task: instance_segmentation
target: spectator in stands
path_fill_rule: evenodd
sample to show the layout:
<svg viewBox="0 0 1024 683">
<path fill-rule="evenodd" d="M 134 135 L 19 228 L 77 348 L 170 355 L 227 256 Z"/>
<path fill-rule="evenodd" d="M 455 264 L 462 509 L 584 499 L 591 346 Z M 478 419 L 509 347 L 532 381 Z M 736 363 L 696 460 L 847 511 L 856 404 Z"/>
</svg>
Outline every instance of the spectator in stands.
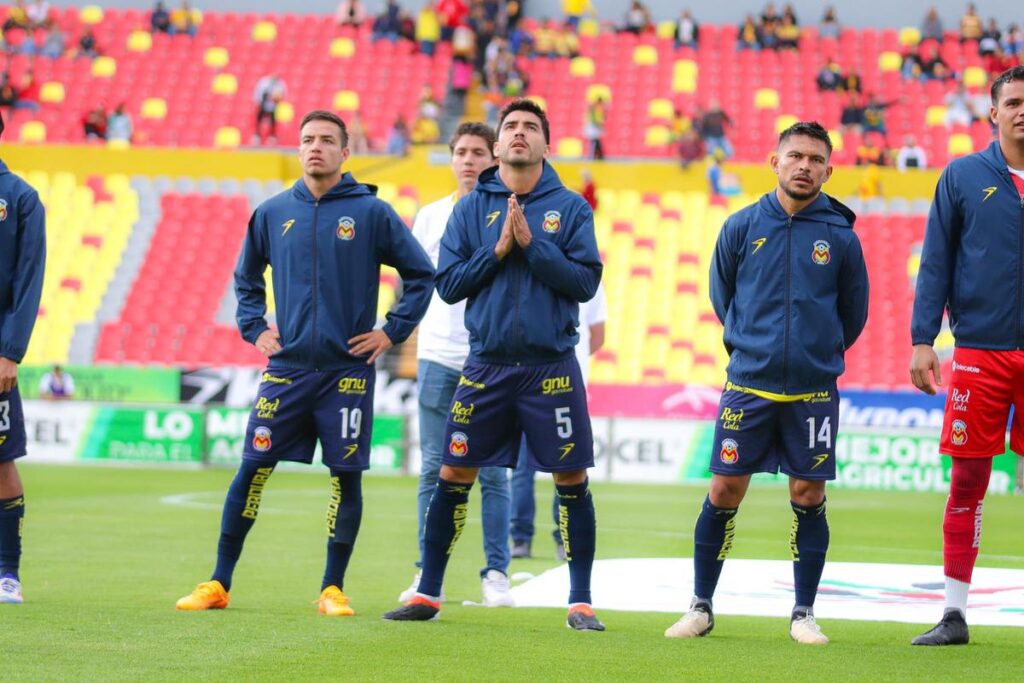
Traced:
<svg viewBox="0 0 1024 683">
<path fill-rule="evenodd" d="M 960 20 L 960 41 L 963 42 L 980 40 L 983 32 L 982 20 L 977 14 L 974 3 L 968 3 L 965 13 Z"/>
<path fill-rule="evenodd" d="M 816 83 L 819 91 L 835 91 L 839 89 L 843 79 L 840 66 L 833 58 L 829 57 L 825 61 L 816 78 Z"/>
<path fill-rule="evenodd" d="M 932 6 L 927 12 L 920 27 L 921 41 L 930 40 L 934 40 L 940 42 L 943 40 L 944 26 L 936 7 Z"/>
<path fill-rule="evenodd" d="M 150 16 L 150 28 L 152 33 L 171 33 L 172 26 L 170 13 L 162 1 L 158 0 Z"/>
<path fill-rule="evenodd" d="M 982 110 L 976 108 L 975 98 L 969 93 L 965 84 L 961 81 L 954 90 L 945 95 L 946 115 L 945 121 L 948 128 L 957 125 L 968 128 L 975 119 L 987 117 L 988 113 L 987 107 Z"/>
<path fill-rule="evenodd" d="M 455 30 L 465 22 L 469 14 L 469 9 L 466 3 L 462 0 L 438 0 L 437 8 L 437 12 L 441 20 L 441 39 L 444 41 L 450 41 L 454 39 Z"/>
<path fill-rule="evenodd" d="M 841 92 L 852 92 L 860 94 L 862 91 L 862 79 L 858 72 L 857 72 L 851 68 L 845 73 L 838 89 Z"/>
<path fill-rule="evenodd" d="M 416 43 L 416 20 L 407 12 L 404 9 L 399 11 L 399 17 L 398 21 L 399 25 L 399 38 L 408 41 L 411 43 Z"/>
<path fill-rule="evenodd" d="M 990 18 L 987 27 L 980 36 L 978 45 L 979 55 L 983 57 L 990 55 L 1001 45 L 1002 35 L 995 18 Z"/>
<path fill-rule="evenodd" d="M 884 137 L 880 135 L 866 134 L 862 143 L 857 149 L 856 162 L 857 166 L 871 165 L 882 166 L 886 165 L 887 156 L 884 146 Z"/>
<path fill-rule="evenodd" d="M 941 56 L 938 47 L 933 44 L 929 44 L 925 49 L 925 53 L 920 62 L 920 76 L 922 80 L 945 80 L 951 77 L 951 73 L 948 66 Z"/>
<path fill-rule="evenodd" d="M 676 48 L 684 47 L 697 48 L 699 36 L 699 25 L 692 16 L 689 9 L 684 9 L 681 14 L 679 19 L 675 22 L 674 39 Z"/>
<path fill-rule="evenodd" d="M 924 149 L 918 145 L 913 135 L 907 135 L 904 139 L 904 145 L 898 150 L 896 158 L 896 166 L 900 173 L 904 173 L 909 168 L 913 168 L 922 169 L 926 168 L 926 153 Z"/>
<path fill-rule="evenodd" d="M 1006 34 L 1003 39 L 1003 49 L 1006 54 L 1010 56 L 1019 58 L 1024 50 L 1024 34 L 1017 23 L 1011 23 L 1008 28 Z"/>
<path fill-rule="evenodd" d="M 403 116 L 398 115 L 389 132 L 386 145 L 385 153 L 390 155 L 401 156 L 407 156 L 410 142 L 410 134 L 408 126 Z"/>
<path fill-rule="evenodd" d="M 705 150 L 703 142 L 695 129 L 691 127 L 683 132 L 679 137 L 677 144 L 677 148 L 680 165 L 683 170 L 687 170 L 690 164 L 701 159 L 705 156 Z"/>
<path fill-rule="evenodd" d="M 349 137 L 348 145 L 351 153 L 359 155 L 369 153 L 370 149 L 369 138 L 369 132 L 358 111 L 353 111 L 347 122 L 348 139 Z"/>
<path fill-rule="evenodd" d="M 51 10 L 50 3 L 46 0 L 32 0 L 25 12 L 28 23 L 29 30 L 41 29 L 46 27 L 49 23 Z"/>
<path fill-rule="evenodd" d="M 360 0 L 342 0 L 338 6 L 335 15 L 335 22 L 338 27 L 350 26 L 358 28 L 366 20 L 366 12 Z"/>
<path fill-rule="evenodd" d="M 881 175 L 880 166 L 873 164 L 866 165 L 858 187 L 858 196 L 863 201 L 882 196 L 883 192 L 881 180 Z"/>
<path fill-rule="evenodd" d="M 726 125 L 732 125 L 732 120 L 721 108 L 717 100 L 712 100 L 708 109 L 701 118 L 699 126 L 699 132 L 709 155 L 715 155 L 717 151 L 721 150 L 724 159 L 732 158 L 733 152 L 733 147 L 726 135 Z"/>
<path fill-rule="evenodd" d="M 17 90 L 10 81 L 8 74 L 5 72 L 0 83 L 0 109 L 5 108 L 12 109 L 16 108 L 18 100 Z"/>
<path fill-rule="evenodd" d="M 633 0 L 629 8 L 626 13 L 622 30 L 637 35 L 641 35 L 651 30 L 652 23 L 649 9 L 643 3 L 638 0 Z"/>
<path fill-rule="evenodd" d="M 747 14 L 744 19 L 743 23 L 738 27 L 737 48 L 742 49 L 760 50 L 763 45 L 763 37 L 761 31 L 752 14 Z"/>
<path fill-rule="evenodd" d="M 792 3 L 787 3 L 784 8 L 782 18 L 784 19 L 788 19 L 795 25 L 799 27 L 800 23 L 796 14 L 795 9 Z"/>
<path fill-rule="evenodd" d="M 884 136 L 887 132 L 885 117 L 888 108 L 901 100 L 897 99 L 886 102 L 880 101 L 874 93 L 868 94 L 868 100 L 864 108 L 863 121 L 863 129 L 865 133 L 872 132 L 876 132 L 880 133 Z"/>
<path fill-rule="evenodd" d="M 858 134 L 862 131 L 865 109 L 858 92 L 850 90 L 847 94 L 847 99 L 841 112 L 840 124 L 843 132 L 851 131 Z"/>
<path fill-rule="evenodd" d="M 800 29 L 791 16 L 787 14 L 775 25 L 775 49 L 789 49 L 794 50 L 798 49 L 800 34 Z"/>
<path fill-rule="evenodd" d="M 984 65 L 987 72 L 992 76 L 996 76 L 1018 64 L 1016 58 L 1007 54 L 1002 47 L 997 47 L 995 51 L 984 59 Z"/>
<path fill-rule="evenodd" d="M 40 381 L 38 389 L 40 397 L 51 400 L 66 400 L 74 398 L 75 386 L 73 378 L 69 373 L 64 372 L 60 365 L 54 365 L 51 370 L 43 375 Z"/>
<path fill-rule="evenodd" d="M 192 6 L 188 0 L 182 0 L 181 5 L 171 13 L 172 34 L 186 34 L 193 37 L 197 34 L 199 27 L 202 22 L 202 15 L 200 11 Z"/>
<path fill-rule="evenodd" d="M 595 213 L 598 207 L 598 201 L 596 193 L 596 186 L 591 173 L 588 169 L 581 169 L 582 187 L 580 191 L 581 195 Z"/>
<path fill-rule="evenodd" d="M 433 144 L 439 141 L 441 136 L 439 125 L 439 119 L 441 112 L 441 105 L 435 98 L 431 87 L 427 84 L 423 89 L 418 106 L 417 118 L 414 122 L 410 140 L 414 144 Z"/>
<path fill-rule="evenodd" d="M 579 24 L 584 15 L 596 16 L 596 12 L 590 0 L 562 0 L 562 7 L 566 23 L 574 32 L 578 30 Z"/>
<path fill-rule="evenodd" d="M 436 44 L 440 39 L 441 33 L 440 19 L 436 11 L 435 3 L 431 0 L 426 3 L 417 16 L 415 40 L 419 46 L 420 52 L 429 56 L 434 55 Z"/>
<path fill-rule="evenodd" d="M 590 149 L 590 158 L 596 160 L 603 160 L 605 156 L 603 145 L 603 138 L 608 114 L 607 105 L 603 97 L 599 95 L 589 102 L 586 110 L 583 131 L 584 138 L 588 141 Z"/>
<path fill-rule="evenodd" d="M 17 101 L 13 109 L 23 109 L 28 110 L 34 113 L 38 112 L 40 105 L 39 101 L 40 95 L 40 85 L 34 74 L 34 70 L 30 67 L 24 73 L 20 87 L 17 94 Z"/>
<path fill-rule="evenodd" d="M 548 18 L 542 18 L 533 33 L 533 55 L 541 57 L 554 58 L 558 56 L 556 46 L 556 30 L 554 24 Z"/>
<path fill-rule="evenodd" d="M 89 140 L 106 140 L 108 122 L 106 112 L 102 106 L 97 106 L 86 113 L 81 120 L 85 137 Z"/>
<path fill-rule="evenodd" d="M 106 140 L 111 141 L 117 140 L 131 143 L 133 135 L 133 122 L 126 110 L 126 104 L 123 102 L 116 107 L 108 118 Z"/>
<path fill-rule="evenodd" d="M 476 55 L 477 47 L 476 34 L 468 24 L 463 23 L 456 27 L 452 35 L 452 49 L 453 55 L 460 55 L 465 57 L 472 64 Z"/>
<path fill-rule="evenodd" d="M 707 170 L 707 176 L 709 192 L 713 199 L 725 196 L 730 196 L 739 194 L 741 190 L 738 176 L 726 170 L 724 166 L 725 157 L 720 149 L 709 157 L 709 162 Z"/>
<path fill-rule="evenodd" d="M 459 117 L 465 113 L 465 102 L 467 93 L 472 84 L 473 74 L 473 66 L 464 55 L 455 55 L 452 60 L 449 83 L 449 100 L 448 111 Z"/>
<path fill-rule="evenodd" d="M 579 39 L 575 31 L 566 23 L 560 27 L 556 37 L 556 51 L 558 56 L 571 59 L 579 56 L 580 52 Z"/>
<path fill-rule="evenodd" d="M 39 55 L 52 59 L 57 59 L 64 55 L 66 48 L 66 36 L 59 28 L 52 21 L 44 36 L 42 44 L 39 49 Z"/>
<path fill-rule="evenodd" d="M 4 34 L 13 29 L 29 30 L 30 25 L 24 0 L 15 0 L 14 6 L 11 8 L 2 28 Z"/>
<path fill-rule="evenodd" d="M 841 27 L 838 21 L 836 11 L 833 6 L 828 6 L 825 10 L 822 18 L 819 24 L 819 36 L 822 38 L 830 38 L 837 39 L 841 31 Z"/>
<path fill-rule="evenodd" d="M 266 143 L 272 145 L 276 143 L 276 126 L 277 108 L 287 95 L 287 87 L 284 81 L 275 72 L 262 77 L 258 80 L 253 93 L 253 100 L 256 107 L 256 124 L 253 139 L 253 144 L 261 144 Z M 267 129 L 265 135 L 263 129 L 263 122 L 267 122 Z"/>
<path fill-rule="evenodd" d="M 901 76 L 905 79 L 921 79 L 921 66 L 920 45 L 906 45 L 901 54 Z"/>
<path fill-rule="evenodd" d="M 93 59 L 100 55 L 101 51 L 99 47 L 92 27 L 86 26 L 83 30 L 82 34 L 79 38 L 75 57 L 86 57 Z"/>
<path fill-rule="evenodd" d="M 400 22 L 399 17 L 400 9 L 395 0 L 387 0 L 383 11 L 375 18 L 372 31 L 372 40 L 376 41 L 382 38 L 385 38 L 393 42 L 398 40 L 400 31 Z"/>
</svg>

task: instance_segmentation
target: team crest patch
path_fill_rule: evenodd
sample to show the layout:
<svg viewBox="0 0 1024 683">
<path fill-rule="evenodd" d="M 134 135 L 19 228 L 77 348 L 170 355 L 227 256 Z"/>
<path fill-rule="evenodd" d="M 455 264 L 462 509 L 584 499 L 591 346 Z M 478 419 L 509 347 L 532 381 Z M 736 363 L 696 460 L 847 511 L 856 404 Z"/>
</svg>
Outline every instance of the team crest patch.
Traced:
<svg viewBox="0 0 1024 683">
<path fill-rule="evenodd" d="M 559 211 L 549 211 L 544 214 L 543 230 L 548 233 L 557 233 L 560 229 L 560 221 L 561 217 Z"/>
<path fill-rule="evenodd" d="M 722 440 L 721 445 L 720 458 L 723 463 L 728 464 L 735 464 L 739 460 L 738 451 L 738 444 L 734 439 L 729 438 Z"/>
<path fill-rule="evenodd" d="M 831 261 L 830 250 L 830 243 L 824 240 L 819 240 L 814 243 L 811 257 L 813 262 L 819 265 L 826 265 Z"/>
<path fill-rule="evenodd" d="M 338 219 L 337 237 L 342 240 L 351 241 L 355 236 L 355 222 L 353 218 L 346 216 L 344 216 Z"/>
<path fill-rule="evenodd" d="M 259 452 L 265 452 L 270 450 L 272 444 L 271 437 L 271 430 L 263 425 L 255 429 L 252 444 L 253 448 Z"/>
<path fill-rule="evenodd" d="M 465 457 L 468 453 L 468 438 L 466 434 L 457 431 L 452 433 L 449 447 L 449 451 L 452 456 L 459 457 Z"/>
<path fill-rule="evenodd" d="M 0 222 L 5 221 L 8 215 L 8 205 L 6 199 L 0 199 Z"/>
<path fill-rule="evenodd" d="M 967 440 L 967 426 L 964 420 L 957 419 L 952 422 L 951 429 L 951 441 L 953 445 L 960 446 L 964 445 Z"/>
</svg>

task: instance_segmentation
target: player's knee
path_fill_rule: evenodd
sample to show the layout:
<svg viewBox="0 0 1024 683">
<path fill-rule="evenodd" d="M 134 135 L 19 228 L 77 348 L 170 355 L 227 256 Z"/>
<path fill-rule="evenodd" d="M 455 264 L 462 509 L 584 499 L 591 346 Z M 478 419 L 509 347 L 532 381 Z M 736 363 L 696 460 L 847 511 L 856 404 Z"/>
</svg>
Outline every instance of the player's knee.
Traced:
<svg viewBox="0 0 1024 683">
<path fill-rule="evenodd" d="M 7 498 L 22 495 L 21 484 L 16 468 L 15 461 L 10 461 L 0 462 L 0 491 L 4 495 L 0 495 L 0 498 Z"/>
<path fill-rule="evenodd" d="M 713 479 L 709 490 L 709 499 L 712 505 L 718 508 L 730 509 L 739 507 L 745 495 L 750 479 L 746 477 L 728 477 L 715 475 Z"/>
<path fill-rule="evenodd" d="M 587 479 L 587 470 L 578 470 L 569 472 L 557 472 L 553 473 L 553 478 L 556 485 L 565 486 L 572 486 L 584 483 Z"/>
<path fill-rule="evenodd" d="M 792 501 L 797 504 L 803 506 L 812 506 L 819 505 L 825 498 L 825 487 L 826 483 L 823 481 L 812 481 L 796 479 L 790 479 L 790 496 Z"/>
<path fill-rule="evenodd" d="M 440 472 L 440 478 L 448 482 L 463 484 L 472 484 L 476 479 L 479 469 L 477 468 L 456 467 L 448 465 L 442 465 Z"/>
</svg>

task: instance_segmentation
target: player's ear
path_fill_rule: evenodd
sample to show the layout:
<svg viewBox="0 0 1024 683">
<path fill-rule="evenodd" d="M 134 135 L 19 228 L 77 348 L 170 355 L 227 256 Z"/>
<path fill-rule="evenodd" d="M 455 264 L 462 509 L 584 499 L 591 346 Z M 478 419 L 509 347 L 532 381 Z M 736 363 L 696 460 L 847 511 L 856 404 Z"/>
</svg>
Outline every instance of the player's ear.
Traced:
<svg viewBox="0 0 1024 683">
<path fill-rule="evenodd" d="M 348 159 L 351 153 L 350 147 L 346 146 L 342 149 L 340 165 L 343 165 Z"/>
<path fill-rule="evenodd" d="M 833 172 L 834 168 L 831 164 L 827 164 L 825 175 L 823 180 L 823 184 L 829 180 Z"/>
<path fill-rule="evenodd" d="M 777 175 L 779 174 L 779 157 L 777 151 L 771 153 L 769 159 L 769 163 L 771 168 L 773 172 Z"/>
</svg>

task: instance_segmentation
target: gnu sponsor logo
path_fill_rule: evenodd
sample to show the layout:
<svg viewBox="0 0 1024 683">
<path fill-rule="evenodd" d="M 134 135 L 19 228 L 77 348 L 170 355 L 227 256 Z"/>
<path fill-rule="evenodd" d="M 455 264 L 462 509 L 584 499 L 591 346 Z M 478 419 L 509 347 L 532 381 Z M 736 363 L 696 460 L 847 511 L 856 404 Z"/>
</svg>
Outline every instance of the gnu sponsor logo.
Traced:
<svg viewBox="0 0 1024 683">
<path fill-rule="evenodd" d="M 724 407 L 721 416 L 722 428 L 726 430 L 740 430 L 744 413 L 743 409 L 735 411 L 728 407 Z"/>
<path fill-rule="evenodd" d="M 966 443 L 967 439 L 967 426 L 965 421 L 957 419 L 952 422 L 951 429 L 951 441 L 953 445 L 960 446 Z"/>
<path fill-rule="evenodd" d="M 950 398 L 952 405 L 952 410 L 960 412 L 966 412 L 968 409 L 968 404 L 970 396 L 970 390 L 960 391 L 954 387 Z"/>
<path fill-rule="evenodd" d="M 259 397 L 256 404 L 257 417 L 260 419 L 266 419 L 270 420 L 274 419 L 281 403 L 281 399 L 278 398 L 271 401 L 264 397 Z"/>
<path fill-rule="evenodd" d="M 572 392 L 571 381 L 569 376 L 560 376 L 562 377 L 545 378 L 542 382 L 542 394 L 547 395 L 553 395 Z"/>
<path fill-rule="evenodd" d="M 453 404 L 451 409 L 452 421 L 457 424 L 470 424 L 475 408 L 475 404 L 471 403 L 467 406 L 460 401 L 455 401 Z"/>
<path fill-rule="evenodd" d="M 342 378 L 338 383 L 338 392 L 342 394 L 354 394 L 361 395 L 366 393 L 366 379 L 358 378 Z"/>
<path fill-rule="evenodd" d="M 980 370 L 977 366 L 966 365 L 958 363 L 954 360 L 952 363 L 952 369 L 955 373 L 957 371 L 970 373 L 975 374 L 980 374 Z"/>
</svg>

